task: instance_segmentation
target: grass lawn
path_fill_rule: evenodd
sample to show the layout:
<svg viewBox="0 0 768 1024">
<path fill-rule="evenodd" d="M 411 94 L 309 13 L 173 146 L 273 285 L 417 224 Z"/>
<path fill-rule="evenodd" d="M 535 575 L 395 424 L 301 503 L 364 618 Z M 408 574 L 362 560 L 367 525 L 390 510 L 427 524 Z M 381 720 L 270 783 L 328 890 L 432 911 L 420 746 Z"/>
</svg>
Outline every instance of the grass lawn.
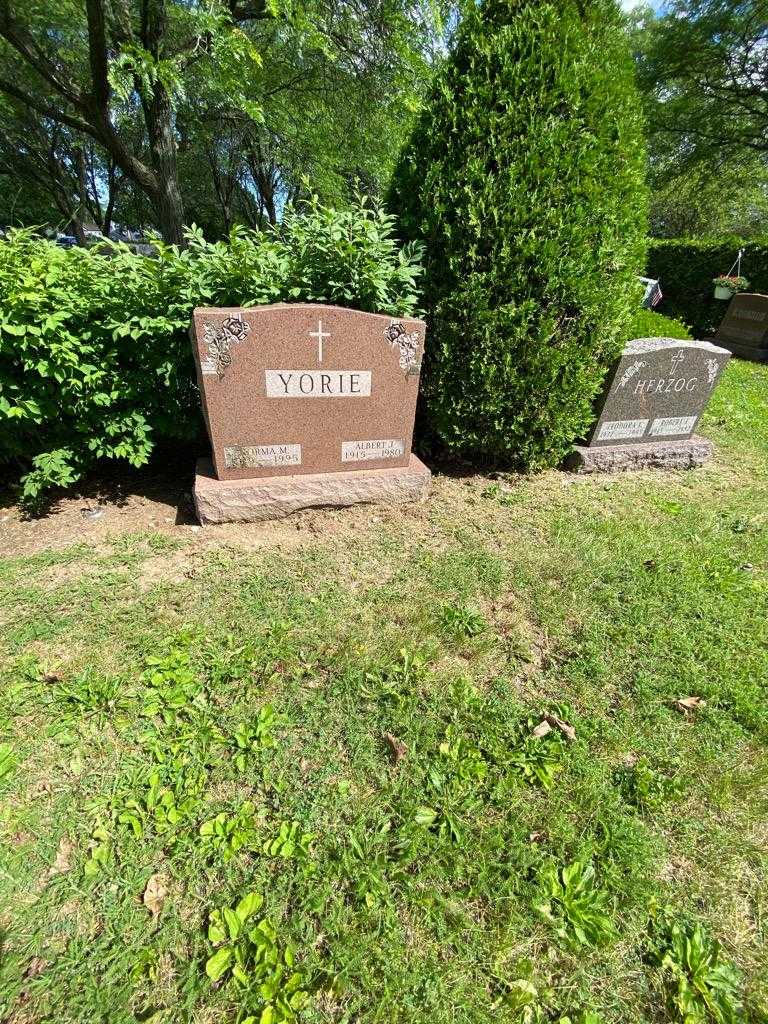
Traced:
<svg viewBox="0 0 768 1024">
<path fill-rule="evenodd" d="M 265 1022 L 486 1022 L 765 1021 L 768 1017 L 768 368 L 733 361 L 702 426 L 719 447 L 716 461 L 700 471 L 589 479 L 553 472 L 535 478 L 437 477 L 431 502 L 415 509 L 311 512 L 280 524 L 204 530 L 165 524 L 5 558 L 0 565 L 0 1022 Z"/>
</svg>

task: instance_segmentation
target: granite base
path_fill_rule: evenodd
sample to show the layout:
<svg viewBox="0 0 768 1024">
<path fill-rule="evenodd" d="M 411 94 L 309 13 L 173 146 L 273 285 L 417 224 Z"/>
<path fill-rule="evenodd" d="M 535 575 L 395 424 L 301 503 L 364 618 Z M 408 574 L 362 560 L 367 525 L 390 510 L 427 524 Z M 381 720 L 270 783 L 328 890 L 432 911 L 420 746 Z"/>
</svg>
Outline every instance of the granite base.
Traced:
<svg viewBox="0 0 768 1024">
<path fill-rule="evenodd" d="M 628 470 L 653 469 L 676 470 L 700 467 L 712 457 L 714 449 L 711 440 L 695 435 L 685 440 L 661 441 L 639 444 L 617 445 L 599 447 L 577 446 L 566 464 L 566 468 L 579 474 L 598 473 L 613 473 Z"/>
<path fill-rule="evenodd" d="M 768 362 L 768 348 L 746 345 L 742 345 L 734 342 L 715 339 L 717 345 L 730 351 L 735 357 L 759 363 L 764 363 Z"/>
<path fill-rule="evenodd" d="M 409 465 L 404 468 L 361 470 L 322 474 L 288 475 L 256 479 L 222 481 L 215 477 L 210 459 L 198 460 L 193 496 L 197 516 L 202 525 L 236 522 L 256 522 L 282 518 L 300 510 L 319 507 L 343 507 L 358 503 L 392 505 L 424 501 L 428 496 L 431 477 L 430 471 L 415 455 L 411 455 Z"/>
</svg>

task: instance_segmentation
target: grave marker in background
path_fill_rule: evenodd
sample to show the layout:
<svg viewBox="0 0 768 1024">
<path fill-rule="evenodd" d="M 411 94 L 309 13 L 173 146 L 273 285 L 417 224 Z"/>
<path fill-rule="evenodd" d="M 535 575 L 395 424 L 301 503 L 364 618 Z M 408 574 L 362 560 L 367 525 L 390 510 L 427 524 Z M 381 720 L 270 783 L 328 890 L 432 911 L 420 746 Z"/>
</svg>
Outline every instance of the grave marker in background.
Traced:
<svg viewBox="0 0 768 1024">
<path fill-rule="evenodd" d="M 736 356 L 758 362 L 768 362 L 768 296 L 752 293 L 737 293 L 732 298 L 714 340 Z"/>
</svg>

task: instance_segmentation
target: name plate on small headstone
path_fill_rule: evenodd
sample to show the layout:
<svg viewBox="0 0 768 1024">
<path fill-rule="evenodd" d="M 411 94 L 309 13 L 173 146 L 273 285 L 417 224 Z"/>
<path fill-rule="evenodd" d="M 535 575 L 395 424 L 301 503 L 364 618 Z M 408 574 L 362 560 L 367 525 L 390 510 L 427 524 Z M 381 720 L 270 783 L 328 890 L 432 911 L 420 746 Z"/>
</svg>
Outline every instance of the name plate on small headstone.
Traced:
<svg viewBox="0 0 768 1024">
<path fill-rule="evenodd" d="M 220 480 L 228 480 L 408 467 L 426 326 L 421 321 L 362 312 L 339 307 L 301 303 L 236 309 L 198 308 L 193 313 L 192 338 L 204 413 L 212 445 L 215 473 Z"/>
<path fill-rule="evenodd" d="M 739 293 L 732 298 L 722 322 L 716 334 L 715 341 L 728 347 L 732 345 L 740 355 L 742 349 L 768 349 L 768 296 L 749 293 Z"/>
<path fill-rule="evenodd" d="M 590 447 L 648 443 L 666 440 L 683 440 L 691 437 L 730 355 L 726 350 L 707 342 L 657 338 L 632 340 L 626 347 L 613 372 L 609 375 L 599 409 L 599 415 L 588 442 Z"/>
</svg>

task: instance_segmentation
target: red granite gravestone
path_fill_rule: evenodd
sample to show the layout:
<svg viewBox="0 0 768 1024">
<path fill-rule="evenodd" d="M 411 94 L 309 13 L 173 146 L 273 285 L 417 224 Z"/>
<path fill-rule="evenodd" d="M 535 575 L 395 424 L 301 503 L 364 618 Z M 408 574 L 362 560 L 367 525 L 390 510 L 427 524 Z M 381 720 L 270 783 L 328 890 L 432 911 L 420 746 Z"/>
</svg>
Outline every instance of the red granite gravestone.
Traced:
<svg viewBox="0 0 768 1024">
<path fill-rule="evenodd" d="M 193 313 L 192 338 L 204 413 L 212 446 L 212 466 L 199 465 L 194 494 L 201 523 L 273 518 L 311 505 L 343 505 L 361 501 L 400 502 L 424 498 L 431 474 L 410 451 L 425 333 L 424 323 L 327 305 L 280 304 L 244 309 L 197 308 Z"/>
<path fill-rule="evenodd" d="M 754 293 L 740 293 L 733 296 L 715 337 L 717 344 L 727 349 L 734 355 L 757 362 L 768 362 L 768 296 Z"/>
</svg>

